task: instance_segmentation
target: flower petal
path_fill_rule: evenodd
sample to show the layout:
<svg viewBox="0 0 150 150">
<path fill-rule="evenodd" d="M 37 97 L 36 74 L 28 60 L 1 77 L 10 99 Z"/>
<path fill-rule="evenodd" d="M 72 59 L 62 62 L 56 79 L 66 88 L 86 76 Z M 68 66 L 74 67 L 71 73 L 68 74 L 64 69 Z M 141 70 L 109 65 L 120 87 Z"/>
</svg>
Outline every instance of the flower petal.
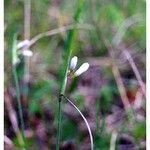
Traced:
<svg viewBox="0 0 150 150">
<path fill-rule="evenodd" d="M 69 69 L 72 70 L 74 70 L 77 64 L 78 58 L 77 56 L 74 56 L 71 60 Z"/>
<path fill-rule="evenodd" d="M 22 55 L 27 56 L 25 57 L 29 57 L 33 56 L 33 52 L 32 51 L 27 49 L 28 50 L 22 50 Z"/>
<path fill-rule="evenodd" d="M 17 44 L 17 48 L 20 49 L 25 47 L 29 45 L 30 43 L 30 41 L 29 40 L 26 40 L 22 41 Z"/>
<path fill-rule="evenodd" d="M 88 70 L 89 66 L 89 63 L 85 62 L 87 63 L 83 63 L 80 67 L 75 73 L 75 76 L 79 76 L 80 75 L 84 72 Z"/>
</svg>

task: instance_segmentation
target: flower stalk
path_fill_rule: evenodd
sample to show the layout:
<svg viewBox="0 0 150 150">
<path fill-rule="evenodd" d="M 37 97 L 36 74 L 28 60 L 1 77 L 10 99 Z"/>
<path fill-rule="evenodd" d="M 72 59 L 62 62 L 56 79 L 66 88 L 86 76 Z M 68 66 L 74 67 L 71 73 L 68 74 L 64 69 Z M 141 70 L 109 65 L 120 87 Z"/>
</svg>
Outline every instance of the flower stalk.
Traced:
<svg viewBox="0 0 150 150">
<path fill-rule="evenodd" d="M 75 29 L 73 29 L 69 31 L 66 42 L 64 54 L 63 52 L 63 66 L 61 70 L 61 79 L 60 94 L 64 94 L 65 92 L 67 81 L 67 77 L 69 65 L 70 59 L 72 53 L 73 45 L 75 44 L 73 44 L 77 33 Z M 61 129 L 61 119 L 62 111 L 61 113 L 62 101 L 62 97 L 59 97 L 58 110 L 58 119 L 57 136 L 57 141 L 56 150 L 59 150 L 60 149 L 60 145 Z M 75 23 L 78 23 L 81 15 L 81 11 L 83 7 L 84 0 L 78 0 L 77 3 L 78 6 L 77 7 L 74 17 Z"/>
<path fill-rule="evenodd" d="M 17 37 L 18 36 L 14 35 L 13 43 L 12 52 L 12 67 L 14 82 L 15 80 L 16 95 L 18 105 L 19 117 L 21 124 L 21 134 L 23 141 L 23 145 L 25 148 L 25 136 L 24 129 L 25 131 L 24 125 L 23 114 L 21 102 L 20 95 L 20 91 L 18 78 L 16 66 L 18 61 L 18 60 L 17 45 L 16 47 L 17 43 Z"/>
</svg>

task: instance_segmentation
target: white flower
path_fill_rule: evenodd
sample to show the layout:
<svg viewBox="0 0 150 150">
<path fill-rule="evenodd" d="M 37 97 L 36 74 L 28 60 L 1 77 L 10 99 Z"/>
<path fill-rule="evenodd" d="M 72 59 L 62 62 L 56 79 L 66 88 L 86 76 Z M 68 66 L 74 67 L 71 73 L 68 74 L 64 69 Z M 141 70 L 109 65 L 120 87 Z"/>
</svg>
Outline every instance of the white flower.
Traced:
<svg viewBox="0 0 150 150">
<path fill-rule="evenodd" d="M 89 66 L 89 63 L 85 62 L 87 63 L 83 63 L 80 67 L 75 73 L 75 76 L 79 76 L 80 75 L 84 72 L 88 70 Z"/>
<path fill-rule="evenodd" d="M 78 68 L 75 72 L 75 69 L 77 64 L 78 58 L 79 57 L 75 56 L 71 59 L 68 73 L 68 75 L 72 75 L 70 76 L 75 77 L 80 75 L 84 72 L 88 70 L 89 66 L 89 64 L 87 62 L 82 64 L 79 68 L 79 70 Z"/>
<path fill-rule="evenodd" d="M 27 49 L 28 50 L 22 50 L 22 55 L 28 57 L 29 57 L 33 56 L 33 52 L 31 50 Z"/>
<path fill-rule="evenodd" d="M 71 60 L 69 69 L 72 70 L 74 70 L 77 64 L 78 59 L 77 56 L 74 56 Z"/>
<path fill-rule="evenodd" d="M 19 49 L 24 48 L 30 44 L 30 41 L 29 40 L 25 40 L 20 42 L 17 44 L 17 49 Z"/>
</svg>

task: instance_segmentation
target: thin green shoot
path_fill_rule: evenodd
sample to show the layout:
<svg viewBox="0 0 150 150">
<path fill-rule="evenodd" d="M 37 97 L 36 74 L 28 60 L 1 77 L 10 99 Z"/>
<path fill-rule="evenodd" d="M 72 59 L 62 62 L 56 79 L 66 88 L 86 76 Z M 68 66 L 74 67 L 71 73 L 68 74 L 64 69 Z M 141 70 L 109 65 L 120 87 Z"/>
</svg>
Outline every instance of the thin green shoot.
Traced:
<svg viewBox="0 0 150 150">
<path fill-rule="evenodd" d="M 12 68 L 13 76 L 15 84 L 16 91 L 16 95 L 18 106 L 17 104 L 19 113 L 19 117 L 21 124 L 21 132 L 24 145 L 25 147 L 25 136 L 24 129 L 25 131 L 24 125 L 23 114 L 21 102 L 20 95 L 20 91 L 18 78 L 16 65 L 18 60 L 17 49 L 16 44 L 17 46 L 17 37 L 15 33 L 13 41 L 12 54 Z"/>
<path fill-rule="evenodd" d="M 64 54 L 63 52 L 63 60 L 62 67 L 63 65 L 61 72 L 61 81 L 60 90 L 60 94 L 64 94 L 65 92 L 67 81 L 67 76 L 69 64 L 72 52 L 72 51 L 74 44 L 75 39 L 77 32 L 77 30 L 75 29 L 73 29 L 69 31 L 66 42 Z M 62 101 L 60 96 L 58 106 L 58 119 L 57 136 L 57 141 L 56 150 L 59 150 L 60 149 L 60 145 L 61 129 L 61 117 L 62 113 L 61 111 L 62 103 L 61 105 Z M 83 8 L 84 0 L 78 0 L 77 3 L 77 7 L 74 17 L 75 23 L 78 23 L 81 15 L 81 11 Z"/>
</svg>

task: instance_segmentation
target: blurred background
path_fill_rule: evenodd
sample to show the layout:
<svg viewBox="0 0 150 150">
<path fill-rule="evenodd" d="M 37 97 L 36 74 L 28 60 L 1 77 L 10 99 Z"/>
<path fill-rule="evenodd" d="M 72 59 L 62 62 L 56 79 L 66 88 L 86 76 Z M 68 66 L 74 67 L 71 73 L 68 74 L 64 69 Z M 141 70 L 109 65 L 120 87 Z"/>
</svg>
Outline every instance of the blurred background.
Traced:
<svg viewBox="0 0 150 150">
<path fill-rule="evenodd" d="M 87 62 L 91 65 L 88 70 L 80 76 L 73 79 L 69 78 L 65 94 L 69 99 L 73 101 L 86 117 L 89 123 L 93 136 L 95 150 L 146 150 L 145 98 L 146 64 L 146 48 L 145 39 L 146 33 L 145 20 L 146 4 L 145 0 L 128 0 L 124 1 L 116 0 L 4 0 L 5 17 L 4 21 L 5 37 L 5 78 L 4 82 L 5 90 L 5 116 L 4 141 L 6 150 L 18 150 L 22 149 L 19 141 L 18 128 L 21 128 L 21 122 L 19 118 L 19 113 L 17 100 L 16 81 L 13 75 L 13 68 L 12 61 L 14 40 L 14 35 L 17 34 L 16 43 L 26 40 L 28 40 L 28 48 L 34 54 L 30 57 L 22 54 L 22 49 L 17 50 L 18 63 L 15 66 L 18 79 L 19 90 L 22 107 L 25 130 L 26 145 L 28 150 L 47 150 L 49 149 L 54 150 L 56 147 L 57 123 L 58 99 L 60 88 L 60 79 L 62 66 L 62 55 L 67 43 L 68 33 L 72 30 L 76 31 L 71 43 L 73 51 L 72 56 L 78 56 L 78 62 L 77 69 L 83 62 Z M 65 101 L 63 101 L 62 113 L 61 150 L 90 150 L 90 140 L 87 128 L 81 117 L 72 106 Z M 78 21 L 76 20 L 76 16 L 79 12 Z"/>
</svg>

